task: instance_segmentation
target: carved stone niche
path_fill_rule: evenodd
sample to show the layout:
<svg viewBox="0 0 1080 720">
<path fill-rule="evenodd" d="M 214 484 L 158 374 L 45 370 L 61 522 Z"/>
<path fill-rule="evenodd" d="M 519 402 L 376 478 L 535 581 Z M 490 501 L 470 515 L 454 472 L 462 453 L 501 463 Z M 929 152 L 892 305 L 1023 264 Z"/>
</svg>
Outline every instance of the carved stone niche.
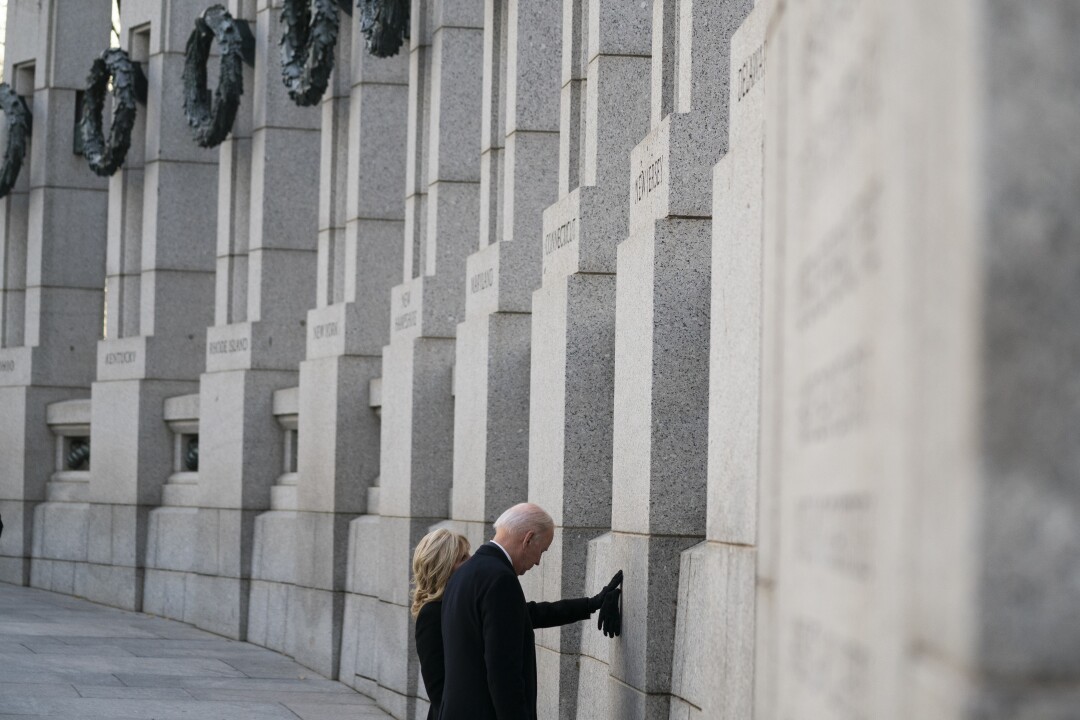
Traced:
<svg viewBox="0 0 1080 720">
<path fill-rule="evenodd" d="M 173 434 L 173 463 L 172 472 L 162 490 L 162 505 L 169 506 L 198 507 L 198 458 L 199 436 L 199 394 L 195 393 L 166 399 L 164 405 L 164 419 Z"/>
<path fill-rule="evenodd" d="M 91 400 L 87 398 L 51 403 L 46 410 L 46 422 L 55 439 L 54 471 L 47 484 L 46 497 L 47 502 L 88 502 L 91 461 L 90 443 Z"/>
<path fill-rule="evenodd" d="M 298 477 L 297 468 L 298 434 L 299 388 L 293 387 L 276 390 L 273 395 L 273 413 L 282 433 L 283 451 L 283 462 L 282 473 L 277 479 L 271 489 L 271 510 L 297 510 L 297 487 Z"/>
</svg>

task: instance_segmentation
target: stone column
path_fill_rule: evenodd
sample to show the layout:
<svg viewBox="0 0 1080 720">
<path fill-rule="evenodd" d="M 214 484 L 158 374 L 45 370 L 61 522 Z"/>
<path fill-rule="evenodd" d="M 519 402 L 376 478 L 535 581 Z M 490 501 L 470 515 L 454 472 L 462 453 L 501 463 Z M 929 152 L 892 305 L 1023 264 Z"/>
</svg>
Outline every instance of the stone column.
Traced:
<svg viewBox="0 0 1080 720">
<path fill-rule="evenodd" d="M 1071 3 L 790 3 L 770 22 L 770 75 L 767 126 L 777 125 L 782 148 L 767 155 L 766 188 L 781 194 L 765 258 L 777 257 L 779 318 L 778 367 L 782 394 L 774 406 L 780 431 L 776 517 L 762 516 L 762 527 L 775 537 L 774 651 L 762 695 L 776 697 L 764 717 L 980 718 L 1068 717 L 1075 713 L 1080 634 L 1076 620 L 1080 517 L 1075 429 L 1080 407 L 1075 394 L 1080 270 L 1077 137 L 1080 56 L 1072 30 L 1080 20 L 1080 8 Z"/>
<path fill-rule="evenodd" d="M 285 437 L 273 413 L 273 392 L 295 385 L 303 348 L 305 315 L 313 300 L 315 284 L 315 252 L 309 236 L 317 221 L 319 143 L 318 114 L 294 105 L 281 82 L 276 48 L 280 35 L 281 2 L 262 1 L 254 8 L 255 62 L 251 92 L 250 170 L 220 178 L 219 191 L 221 206 L 218 246 L 232 257 L 218 258 L 218 296 L 217 323 L 206 331 L 206 370 L 200 381 L 199 505 L 193 568 L 184 576 L 184 620 L 229 637 L 245 638 L 249 628 L 250 585 L 257 513 L 270 509 L 271 488 L 282 470 Z M 243 160 L 243 148 L 223 148 L 217 152 L 231 161 Z M 236 210 L 234 202 L 247 196 L 248 210 Z M 163 596 L 180 589 L 161 585 Z M 236 284 L 230 293 L 221 289 L 222 283 Z M 246 266 L 246 278 L 236 271 Z"/>
<path fill-rule="evenodd" d="M 477 0 L 462 3 L 445 0 L 422 0 L 414 3 L 411 36 L 403 282 L 391 290 L 390 343 L 383 349 L 380 510 L 380 552 L 367 553 L 372 573 L 381 570 L 377 700 L 397 718 L 413 717 L 420 678 L 414 652 L 401 650 L 413 646 L 408 600 L 411 552 L 416 542 L 433 523 L 448 517 L 453 463 L 453 400 L 451 383 L 455 331 L 466 310 L 462 283 L 466 259 L 478 238 L 480 118 L 482 87 L 480 68 L 483 55 L 483 3 Z"/>
<path fill-rule="evenodd" d="M 120 44 L 145 69 L 149 90 L 146 106 L 140 108 L 127 165 L 109 180 L 108 323 L 105 339 L 98 344 L 98 377 L 92 388 L 92 447 L 95 451 L 90 493 L 89 548 L 84 595 L 97 601 L 132 609 L 142 608 L 148 511 L 160 504 L 162 487 L 173 470 L 174 437 L 163 418 L 165 398 L 196 392 L 205 357 L 205 329 L 213 322 L 217 169 L 218 152 L 199 148 L 192 140 L 182 110 L 181 76 L 185 44 L 195 18 L 206 6 L 196 0 L 179 0 L 165 5 L 124 3 L 121 10 Z"/>
<path fill-rule="evenodd" d="M 215 279 L 214 327 L 227 326 L 246 317 L 250 218 L 252 131 L 252 107 L 254 72 L 245 62 L 242 68 L 245 93 L 229 136 L 220 144 L 218 152 L 216 260 Z M 177 470 L 162 489 L 161 507 L 151 511 L 149 521 L 144 598 L 144 610 L 161 616 L 185 620 L 185 575 L 193 571 L 198 529 L 198 507 L 200 503 L 197 471 L 182 470 L 183 458 L 178 457 L 173 459 Z M 231 0 L 226 7 L 235 19 L 249 22 L 251 31 L 255 30 L 255 0 Z M 167 401 L 166 417 L 174 427 L 169 408 L 193 407 L 195 417 L 191 435 L 198 440 L 198 393 L 192 393 L 184 402 L 179 395 Z M 208 73 L 211 85 L 215 81 L 212 66 Z M 184 449 L 177 445 L 176 452 L 183 453 Z"/>
<path fill-rule="evenodd" d="M 374 585 L 379 544 L 377 533 L 380 454 L 380 421 L 371 399 L 382 371 L 382 349 L 389 339 L 391 288 L 400 281 L 402 269 L 410 53 L 406 46 L 396 57 L 381 59 L 370 55 L 358 26 L 361 14 L 354 12 L 350 47 L 342 46 L 341 66 L 351 66 L 334 104 L 324 106 L 324 177 L 334 188 L 326 192 L 320 235 L 317 303 L 308 315 L 307 356 L 300 369 L 299 528 L 297 576 L 304 588 L 294 589 L 295 609 L 288 622 L 297 631 L 294 655 L 374 697 L 378 648 L 367 640 L 377 624 L 380 602 Z M 363 578 L 363 585 L 348 582 L 353 575 Z"/>
<path fill-rule="evenodd" d="M 705 532 L 708 447 L 711 254 L 712 241 L 710 175 L 713 166 L 727 149 L 730 37 L 752 8 L 751 0 L 728 0 L 710 3 L 670 0 L 654 0 L 651 110 L 654 128 L 632 153 L 629 179 L 630 233 L 618 249 L 617 306 L 615 352 L 612 518 L 611 558 L 625 573 L 623 636 L 612 650 L 612 711 L 617 717 L 642 718 L 669 715 L 675 638 L 674 606 L 678 596 L 679 553 L 701 540 Z"/>
<path fill-rule="evenodd" d="M 527 499 L 528 481 L 530 337 L 532 294 L 540 286 L 542 210 L 557 199 L 561 21 L 562 11 L 556 3 L 540 4 L 488 1 L 485 7 L 484 96 L 481 163 L 480 249 L 468 257 L 465 280 L 466 320 L 458 326 L 455 371 L 454 477 L 451 514 L 474 546 L 484 541 L 493 521 L 509 506 Z"/>
<path fill-rule="evenodd" d="M 760 406 L 770 395 L 759 379 L 766 375 L 761 365 L 763 179 L 766 10 L 759 3 L 730 40 L 729 131 L 726 154 L 713 169 L 711 288 L 706 541 L 682 553 L 678 584 L 678 622 L 675 630 L 671 675 L 671 716 L 734 720 L 753 716 L 755 645 L 755 577 L 760 449 L 773 450 L 761 436 Z"/>
<path fill-rule="evenodd" d="M 0 202 L 0 404 L 5 410 L 0 429 L 0 511 L 6 527 L 0 542 L 0 581 L 25 584 L 31 579 L 32 519 L 36 504 L 46 499 L 46 484 L 54 468 L 53 440 L 46 422 L 47 404 L 87 396 L 94 374 L 95 346 L 102 328 L 107 206 L 106 183 L 92 174 L 73 150 L 77 97 L 92 61 L 109 43 L 109 0 L 91 0 L 60 12 L 57 0 L 40 1 L 12 0 L 7 6 L 4 79 L 25 99 L 33 114 L 31 144 L 14 190 Z"/>
<path fill-rule="evenodd" d="M 542 566 L 522 579 L 529 598 L 549 600 L 585 594 L 587 543 L 610 527 L 612 415 L 615 323 L 615 246 L 627 233 L 628 208 L 626 189 L 630 151 L 649 129 L 649 8 L 641 3 L 563 1 L 560 125 L 559 201 L 544 210 L 542 225 L 542 287 L 533 294 L 531 344 L 529 431 L 529 499 L 548 509 L 559 528 Z M 589 660 L 578 656 L 582 624 L 537 632 L 537 655 L 540 695 L 539 710 L 543 718 L 576 716 L 578 664 Z"/>
</svg>

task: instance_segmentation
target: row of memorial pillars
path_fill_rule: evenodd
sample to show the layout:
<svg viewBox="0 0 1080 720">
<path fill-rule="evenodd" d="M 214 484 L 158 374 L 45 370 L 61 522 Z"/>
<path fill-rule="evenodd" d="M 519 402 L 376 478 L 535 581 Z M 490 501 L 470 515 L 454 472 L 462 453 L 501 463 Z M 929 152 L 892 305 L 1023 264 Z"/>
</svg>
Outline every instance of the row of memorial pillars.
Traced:
<svg viewBox="0 0 1080 720">
<path fill-rule="evenodd" d="M 483 56 L 483 4 L 424 0 L 413 4 L 410 53 L 403 263 L 403 282 L 391 289 L 390 339 L 383 352 L 379 519 L 380 553 L 365 553 L 370 573 L 381 574 L 379 591 L 381 618 L 378 641 L 377 700 L 397 717 L 412 717 L 419 689 L 419 674 L 414 652 L 399 652 L 413 646 L 408 597 L 412 548 L 431 525 L 448 517 L 453 463 L 453 409 L 452 378 L 456 328 L 466 312 L 462 283 L 467 255 L 476 247 L 479 223 L 480 172 L 476 152 L 480 146 L 482 86 L 480 74 L 462 69 L 478 67 Z"/>
<path fill-rule="evenodd" d="M 46 485 L 53 467 L 39 462 L 41 449 L 54 446 L 44 418 L 47 404 L 85 395 L 93 379 L 94 358 L 102 324 L 107 205 L 105 181 L 87 173 L 73 146 L 76 110 L 87 67 L 109 39 L 109 0 L 89 0 L 75 8 L 59 8 L 58 0 L 35 2 L 12 0 L 8 5 L 4 77 L 27 102 L 33 113 L 32 140 L 20 177 L 12 193 L 0 203 L 0 283 L 0 401 L 6 412 L 0 431 L 0 511 L 6 527 L 0 542 L 0 580 L 24 585 L 30 581 L 33 516 L 37 504 L 46 499 Z"/>
</svg>

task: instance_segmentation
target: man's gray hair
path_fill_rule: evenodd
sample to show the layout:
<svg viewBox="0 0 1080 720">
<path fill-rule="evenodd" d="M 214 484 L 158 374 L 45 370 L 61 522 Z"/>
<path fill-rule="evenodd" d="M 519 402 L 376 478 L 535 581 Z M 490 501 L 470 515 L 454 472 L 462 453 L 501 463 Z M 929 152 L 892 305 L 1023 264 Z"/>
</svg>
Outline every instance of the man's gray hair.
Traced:
<svg viewBox="0 0 1080 720">
<path fill-rule="evenodd" d="M 554 531 L 554 522 L 550 515 L 537 505 L 530 503 L 520 503 L 508 509 L 495 521 L 494 526 L 496 530 L 503 529 L 515 535 L 522 535 L 530 531 L 540 534 Z"/>
</svg>

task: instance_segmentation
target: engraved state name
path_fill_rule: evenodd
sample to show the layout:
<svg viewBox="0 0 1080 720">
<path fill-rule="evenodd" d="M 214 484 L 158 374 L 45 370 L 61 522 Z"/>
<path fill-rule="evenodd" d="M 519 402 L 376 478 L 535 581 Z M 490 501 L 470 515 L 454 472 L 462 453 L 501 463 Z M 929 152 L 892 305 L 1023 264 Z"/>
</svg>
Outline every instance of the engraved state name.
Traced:
<svg viewBox="0 0 1080 720">
<path fill-rule="evenodd" d="M 487 268 L 487 269 L 477 273 L 472 276 L 469 283 L 470 293 L 474 294 L 490 288 L 494 285 L 494 275 L 493 268 Z"/>
<path fill-rule="evenodd" d="M 106 354 L 104 361 L 106 365 L 117 365 L 130 364 L 135 362 L 137 358 L 137 351 L 118 351 L 116 352 L 111 352 Z"/>
<path fill-rule="evenodd" d="M 765 73 L 766 43 L 762 43 L 743 63 L 737 71 L 737 103 L 741 101 L 758 83 L 764 77 Z"/>
<path fill-rule="evenodd" d="M 578 218 L 572 218 L 546 234 L 543 242 L 544 254 L 547 255 L 569 244 L 577 239 L 578 229 Z"/>
<path fill-rule="evenodd" d="M 339 332 L 338 322 L 332 321 L 312 326 L 313 337 L 316 339 L 328 338 L 337 336 Z"/>
<path fill-rule="evenodd" d="M 249 346 L 248 338 L 234 338 L 214 341 L 208 344 L 209 354 L 214 355 L 223 354 L 227 354 L 246 351 Z"/>
<path fill-rule="evenodd" d="M 635 202 L 640 202 L 651 194 L 652 192 L 663 184 L 664 180 L 663 166 L 664 156 L 660 155 L 639 172 L 635 180 Z"/>
</svg>

